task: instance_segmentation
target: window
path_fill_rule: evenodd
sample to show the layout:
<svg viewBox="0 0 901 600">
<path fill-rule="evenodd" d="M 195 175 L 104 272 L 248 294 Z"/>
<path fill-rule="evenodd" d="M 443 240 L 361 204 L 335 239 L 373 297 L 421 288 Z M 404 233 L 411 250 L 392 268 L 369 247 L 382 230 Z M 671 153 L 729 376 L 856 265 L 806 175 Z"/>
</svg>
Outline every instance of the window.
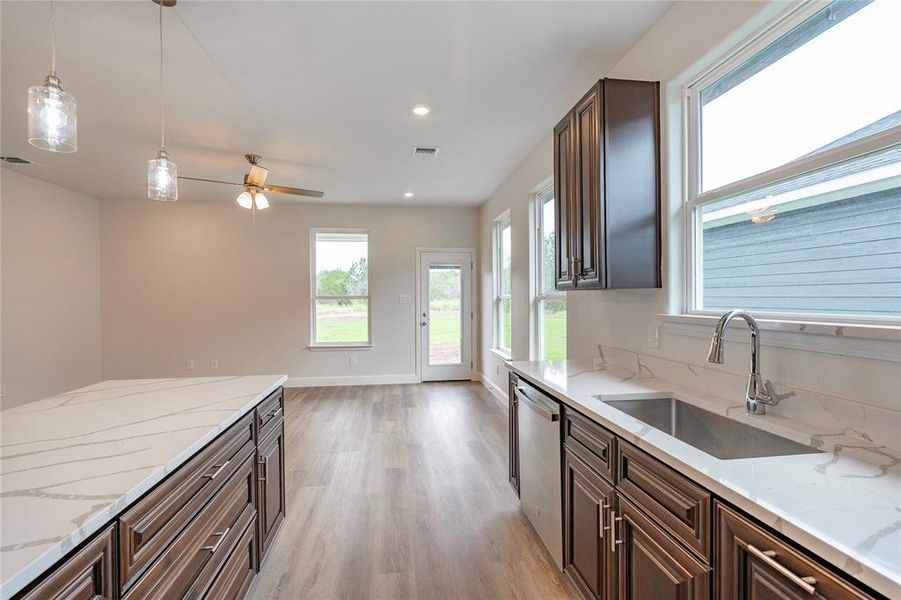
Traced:
<svg viewBox="0 0 901 600">
<path fill-rule="evenodd" d="M 840 316 L 845 320 L 896 322 L 901 316 L 901 78 L 896 76 L 901 47 L 896 24 L 901 21 L 901 3 L 885 0 L 805 4 L 688 88 L 689 190 L 687 201 L 691 261 L 686 302 L 690 313 L 718 313 L 737 307 L 778 318 L 823 319 L 823 315 Z"/>
<path fill-rule="evenodd" d="M 370 316 L 368 260 L 369 256 L 368 233 L 364 231 L 332 230 L 312 230 L 313 295 L 312 308 L 312 345 L 325 346 L 370 345 Z"/>
<path fill-rule="evenodd" d="M 511 355 L 512 341 L 512 295 L 511 220 L 509 210 L 495 221 L 494 242 L 494 287 L 495 291 L 493 315 L 495 339 L 493 347 L 507 355 Z"/>
<path fill-rule="evenodd" d="M 534 348 L 538 360 L 561 360 L 566 358 L 566 296 L 564 292 L 557 292 L 555 285 L 555 246 L 556 242 L 555 219 L 555 201 L 553 183 L 534 196 L 535 245 L 533 278 L 535 294 L 533 321 Z"/>
</svg>

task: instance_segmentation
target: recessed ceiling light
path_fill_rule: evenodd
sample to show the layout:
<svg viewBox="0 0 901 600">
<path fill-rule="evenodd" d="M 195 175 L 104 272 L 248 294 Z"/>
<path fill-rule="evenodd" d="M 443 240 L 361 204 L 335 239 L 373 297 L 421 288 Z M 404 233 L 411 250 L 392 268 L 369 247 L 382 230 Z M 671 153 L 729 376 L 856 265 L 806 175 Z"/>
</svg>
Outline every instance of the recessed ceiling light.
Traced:
<svg viewBox="0 0 901 600">
<path fill-rule="evenodd" d="M 414 197 L 414 193 L 412 192 L 405 192 L 403 197 L 410 198 Z"/>
<path fill-rule="evenodd" d="M 418 116 L 424 116 L 429 114 L 430 109 L 427 105 L 421 104 L 413 107 L 413 113 Z"/>
</svg>

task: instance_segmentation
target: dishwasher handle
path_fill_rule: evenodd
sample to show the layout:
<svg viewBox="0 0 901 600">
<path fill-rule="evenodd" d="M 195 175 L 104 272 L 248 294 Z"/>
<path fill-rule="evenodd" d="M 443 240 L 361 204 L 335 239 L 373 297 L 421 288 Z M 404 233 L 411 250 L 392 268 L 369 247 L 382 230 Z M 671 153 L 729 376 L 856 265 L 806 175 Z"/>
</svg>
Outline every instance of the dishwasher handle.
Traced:
<svg viewBox="0 0 901 600">
<path fill-rule="evenodd" d="M 552 406 L 551 403 L 541 398 L 536 399 L 529 396 L 524 389 L 518 386 L 514 388 L 517 399 L 521 401 L 529 408 L 545 419 L 552 422 L 559 421 L 560 415 L 559 406 Z"/>
</svg>

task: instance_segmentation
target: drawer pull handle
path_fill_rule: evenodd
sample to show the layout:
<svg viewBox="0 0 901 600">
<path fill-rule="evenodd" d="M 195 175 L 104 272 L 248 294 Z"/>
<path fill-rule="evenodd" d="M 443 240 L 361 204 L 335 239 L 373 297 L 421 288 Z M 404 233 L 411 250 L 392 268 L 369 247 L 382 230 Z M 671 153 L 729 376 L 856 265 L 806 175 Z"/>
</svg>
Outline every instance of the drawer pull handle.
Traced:
<svg viewBox="0 0 901 600">
<path fill-rule="evenodd" d="M 230 459 L 224 463 L 220 465 L 213 465 L 211 468 L 215 470 L 212 473 L 204 474 L 203 477 L 213 480 L 220 474 L 229 463 Z"/>
<path fill-rule="evenodd" d="M 617 540 L 616 523 L 620 522 L 624 519 L 615 515 L 617 514 L 612 509 L 610 512 L 611 517 L 610 524 L 610 529 L 611 533 L 610 538 L 611 541 L 610 546 L 611 552 L 616 552 L 616 547 L 619 545 L 624 543 L 622 539 Z"/>
<path fill-rule="evenodd" d="M 787 578 L 809 594 L 815 593 L 815 587 L 817 582 L 815 578 L 809 576 L 803 577 L 799 576 L 775 560 L 776 552 L 772 551 L 763 551 L 748 543 L 747 548 L 750 553 Z"/>
<path fill-rule="evenodd" d="M 259 476 L 259 481 L 263 481 L 263 482 L 267 481 L 268 473 L 268 459 L 264 458 L 265 457 L 260 457 L 258 461 L 262 468 L 262 472 Z"/>
<path fill-rule="evenodd" d="M 279 413 L 280 407 L 276 407 L 275 409 L 271 410 L 265 415 L 264 420 L 268 420 L 274 417 Z"/>
<path fill-rule="evenodd" d="M 211 554 L 215 554 L 226 537 L 230 530 L 230 526 L 221 532 L 215 532 L 211 535 L 219 538 L 214 545 L 210 546 L 204 546 L 200 549 L 211 552 Z"/>
</svg>

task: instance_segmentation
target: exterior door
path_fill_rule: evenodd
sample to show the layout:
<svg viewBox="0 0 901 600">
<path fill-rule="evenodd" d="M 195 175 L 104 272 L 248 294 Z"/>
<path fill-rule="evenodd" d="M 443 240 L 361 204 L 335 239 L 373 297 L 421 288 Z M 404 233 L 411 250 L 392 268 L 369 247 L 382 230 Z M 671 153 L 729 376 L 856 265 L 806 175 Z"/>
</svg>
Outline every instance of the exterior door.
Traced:
<svg viewBox="0 0 901 600">
<path fill-rule="evenodd" d="M 471 289 L 473 258 L 470 252 L 430 252 L 421 252 L 420 277 L 420 287 L 417 304 L 418 310 L 417 319 L 420 335 L 421 380 L 426 381 L 459 380 L 470 380 L 472 373 L 472 322 Z"/>
</svg>

